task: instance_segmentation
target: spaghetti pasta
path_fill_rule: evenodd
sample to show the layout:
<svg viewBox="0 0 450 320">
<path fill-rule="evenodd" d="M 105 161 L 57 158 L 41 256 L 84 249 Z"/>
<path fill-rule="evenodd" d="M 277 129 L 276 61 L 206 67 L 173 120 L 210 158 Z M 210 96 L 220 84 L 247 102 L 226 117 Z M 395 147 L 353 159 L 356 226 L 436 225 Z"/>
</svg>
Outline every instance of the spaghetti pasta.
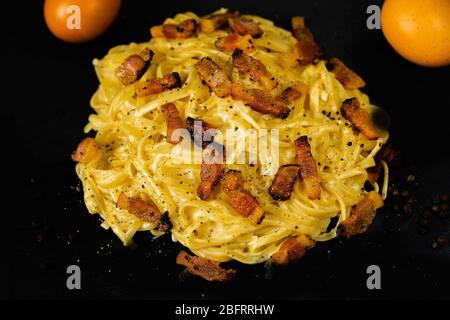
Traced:
<svg viewBox="0 0 450 320">
<path fill-rule="evenodd" d="M 364 185 L 367 179 L 366 169 L 375 165 L 375 155 L 388 140 L 388 132 L 382 132 L 378 138 L 371 140 L 356 131 L 341 113 L 340 108 L 345 99 L 356 98 L 362 108 L 370 113 L 375 109 L 367 96 L 357 89 L 346 89 L 327 68 L 324 59 L 307 65 L 295 64 L 287 68 L 284 59 L 290 54 L 297 41 L 290 32 L 276 26 L 271 21 L 247 14 L 245 18 L 255 22 L 263 32 L 261 37 L 253 39 L 256 51 L 248 54 L 262 63 L 278 83 L 270 95 L 277 96 L 288 87 L 300 88 L 301 96 L 290 104 L 291 110 L 287 118 L 283 119 L 255 111 L 243 102 L 228 96 L 220 97 L 203 85 L 195 69 L 196 63 L 204 57 L 211 57 L 228 76 L 231 81 L 249 87 L 264 89 L 261 83 L 255 82 L 231 65 L 231 52 L 223 52 L 217 48 L 216 41 L 228 35 L 228 31 L 220 29 L 188 37 L 169 39 L 158 37 L 144 43 L 123 45 L 112 48 L 104 58 L 93 61 L 100 85 L 90 101 L 95 113 L 90 116 L 84 132 L 96 131 L 95 139 L 102 155 L 86 163 L 79 162 L 75 167 L 83 186 L 85 203 L 90 213 L 100 215 L 104 221 L 102 226 L 113 230 L 125 245 L 131 245 L 134 234 L 139 231 L 149 231 L 157 237 L 163 232 L 150 222 L 142 220 L 116 204 L 120 194 L 149 200 L 170 217 L 172 239 L 187 247 L 198 256 L 218 262 L 222 262 L 234 259 L 247 264 L 256 264 L 270 259 L 286 239 L 304 234 L 314 241 L 326 241 L 336 236 L 338 227 L 349 215 L 353 206 L 366 196 Z M 263 163 L 226 163 L 226 169 L 240 171 L 244 180 L 245 190 L 256 199 L 265 212 L 265 217 L 260 224 L 255 224 L 237 213 L 224 199 L 217 197 L 202 202 L 195 193 L 200 182 L 200 163 L 180 163 L 178 158 L 187 145 L 170 143 L 166 140 L 167 126 L 161 106 L 173 103 L 183 120 L 189 117 L 203 120 L 221 132 L 232 129 L 244 143 L 238 143 L 233 154 L 249 154 L 250 129 L 278 130 L 278 166 L 295 164 L 294 141 L 303 135 L 308 137 L 312 155 L 316 162 L 321 191 L 320 196 L 312 200 L 306 195 L 303 183 L 295 182 L 290 198 L 284 201 L 275 201 L 268 192 L 276 171 L 265 175 L 261 173 Z M 154 54 L 148 68 L 137 82 L 141 84 L 150 79 L 161 79 L 167 74 L 178 73 L 183 82 L 181 87 L 142 97 L 135 95 L 136 84 L 123 85 L 114 72 L 128 56 L 137 54 L 149 48 Z M 177 25 L 188 19 L 201 20 L 197 15 L 188 11 L 164 22 Z M 373 185 L 386 197 L 387 165 L 383 162 L 385 173 L 383 186 Z M 335 227 L 327 231 L 331 219 L 337 217 L 338 222 Z M 214 14 L 227 12 L 223 9 Z"/>
</svg>

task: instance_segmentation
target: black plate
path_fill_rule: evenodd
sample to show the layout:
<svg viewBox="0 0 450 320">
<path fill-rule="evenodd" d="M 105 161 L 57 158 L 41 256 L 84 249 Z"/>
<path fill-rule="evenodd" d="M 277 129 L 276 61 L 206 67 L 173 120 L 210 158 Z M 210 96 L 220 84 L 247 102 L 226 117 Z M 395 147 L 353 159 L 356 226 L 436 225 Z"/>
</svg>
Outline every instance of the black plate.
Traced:
<svg viewBox="0 0 450 320">
<path fill-rule="evenodd" d="M 425 68 L 411 64 L 396 54 L 386 42 L 380 30 L 369 30 L 366 26 L 366 8 L 371 4 L 381 5 L 381 1 L 265 1 L 198 1 L 124 1 L 118 19 L 104 35 L 89 44 L 72 45 L 60 42 L 49 33 L 43 20 L 41 2 L 32 1 L 25 10 L 14 8 L 4 15 L 13 18 L 2 28 L 8 35 L 4 41 L 2 69 L 7 75 L 9 101 L 2 101 L 2 130 L 6 148 L 1 152 L 6 163 L 3 186 L 12 193 L 4 200 L 6 205 L 2 213 L 8 227 L 2 243 L 7 243 L 7 258 L 1 274 L 1 296 L 7 298 L 317 298 L 414 298 L 448 297 L 450 254 L 448 246 L 432 250 L 432 238 L 441 235 L 448 235 L 449 220 L 435 216 L 428 218 L 424 236 L 418 233 L 422 212 L 431 205 L 431 195 L 450 192 L 449 123 L 446 110 L 450 107 L 449 83 L 450 75 L 449 68 Z M 366 91 L 375 103 L 390 112 L 392 138 L 400 145 L 406 160 L 397 174 L 402 180 L 414 164 L 415 182 L 402 185 L 416 197 L 412 214 L 395 213 L 390 202 L 381 210 L 367 234 L 347 241 L 339 239 L 319 245 L 297 264 L 285 269 L 276 270 L 271 280 L 266 279 L 264 266 L 235 266 L 238 270 L 236 280 L 226 284 L 207 283 L 192 276 L 181 283 L 178 276 L 182 269 L 174 263 L 179 247 L 166 236 L 153 241 L 148 233 L 136 236 L 137 248 L 125 248 L 111 231 L 104 231 L 97 216 L 89 215 L 82 202 L 82 193 L 75 189 L 79 184 L 69 154 L 83 136 L 82 130 L 90 113 L 89 100 L 98 85 L 91 62 L 94 57 L 103 57 L 108 49 L 118 44 L 149 40 L 149 26 L 160 24 L 165 18 L 188 9 L 202 15 L 223 6 L 263 16 L 288 29 L 291 15 L 304 15 L 317 40 L 325 49 L 328 57 L 337 55 L 367 81 Z M 72 264 L 80 265 L 82 272 L 82 289 L 70 291 L 66 287 L 66 267 Z M 366 268 L 373 264 L 380 265 L 382 289 L 369 291 L 366 286 Z"/>
</svg>

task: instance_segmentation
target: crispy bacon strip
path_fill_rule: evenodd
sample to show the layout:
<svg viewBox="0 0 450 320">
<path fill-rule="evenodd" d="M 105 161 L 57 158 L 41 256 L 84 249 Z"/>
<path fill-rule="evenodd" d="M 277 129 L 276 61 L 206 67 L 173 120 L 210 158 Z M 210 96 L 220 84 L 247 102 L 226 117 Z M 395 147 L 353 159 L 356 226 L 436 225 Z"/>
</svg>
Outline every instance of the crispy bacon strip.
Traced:
<svg viewBox="0 0 450 320">
<path fill-rule="evenodd" d="M 196 119 L 189 117 L 186 120 L 186 127 L 190 134 L 192 139 L 197 146 L 202 148 L 206 148 L 214 140 L 214 136 L 218 133 L 216 133 L 216 128 L 204 121 L 200 119 Z M 198 127 L 195 126 L 196 122 L 198 125 Z"/>
<path fill-rule="evenodd" d="M 243 190 L 244 186 L 244 183 L 243 178 L 240 172 L 235 170 L 228 170 L 221 180 L 220 183 L 221 190 L 222 190 L 227 193 L 230 192 Z"/>
<path fill-rule="evenodd" d="M 200 26 L 200 32 L 206 33 L 210 33 L 216 31 L 214 30 L 222 29 L 226 28 L 228 25 L 228 19 L 237 17 L 241 14 L 237 11 L 233 11 L 235 12 L 229 12 L 221 14 L 212 15 L 206 19 L 201 19 L 199 24 Z"/>
<path fill-rule="evenodd" d="M 208 200 L 211 196 L 214 187 L 219 181 L 224 169 L 224 164 L 210 164 L 202 163 L 201 168 L 201 181 L 197 189 L 197 194 L 201 200 Z"/>
<path fill-rule="evenodd" d="M 175 130 L 184 128 L 183 122 L 181 118 L 178 110 L 174 104 L 173 103 L 169 103 L 162 106 L 162 111 L 167 123 L 167 134 L 166 138 L 167 142 L 171 143 L 172 144 L 177 144 L 182 140 L 182 136 L 177 139 L 176 139 L 172 137 Z"/>
<path fill-rule="evenodd" d="M 167 74 L 162 78 L 151 79 L 146 81 L 142 83 L 137 84 L 136 89 L 136 95 L 139 97 L 143 97 L 160 93 L 164 91 L 176 88 L 180 88 L 182 84 L 181 78 L 177 72 L 172 72 L 171 74 Z"/>
<path fill-rule="evenodd" d="M 129 197 L 123 193 L 121 193 L 118 198 L 116 206 L 134 215 L 143 221 L 156 224 L 157 229 L 161 231 L 167 232 L 171 227 L 170 221 L 166 212 L 162 214 L 157 206 L 151 201 L 145 201 L 138 197 L 134 198 Z"/>
<path fill-rule="evenodd" d="M 274 264 L 284 266 L 297 261 L 305 255 L 306 251 L 310 248 L 314 246 L 315 242 L 311 238 L 306 235 L 300 235 L 296 237 L 291 237 L 284 241 L 279 249 L 276 253 L 272 255 L 271 259 Z"/>
<path fill-rule="evenodd" d="M 398 167 L 401 162 L 401 156 L 399 150 L 391 144 L 387 144 L 382 147 L 375 157 L 376 165 L 367 169 L 368 176 L 367 181 L 372 183 L 377 182 L 382 170 L 382 166 L 381 161 L 383 160 L 391 167 Z"/>
<path fill-rule="evenodd" d="M 201 19 L 199 23 L 199 29 L 201 33 L 206 33 L 208 34 L 213 32 L 218 29 L 215 23 L 212 19 Z"/>
<path fill-rule="evenodd" d="M 263 63 L 256 59 L 244 53 L 242 49 L 237 48 L 233 51 L 232 58 L 232 62 L 234 66 L 241 72 L 245 74 L 249 73 L 251 80 L 260 82 L 267 90 L 273 90 L 277 86 L 278 82 L 267 69 Z"/>
<path fill-rule="evenodd" d="M 292 18 L 292 27 L 294 36 L 298 41 L 295 46 L 294 50 L 298 56 L 297 61 L 302 65 L 306 65 L 311 63 L 315 60 L 323 57 L 323 51 L 320 47 L 315 41 L 312 33 L 305 25 L 304 21 L 304 17 L 297 16 Z"/>
<path fill-rule="evenodd" d="M 314 62 L 317 59 L 319 59 L 323 57 L 323 52 L 319 46 L 314 42 L 302 42 L 298 41 L 295 45 L 294 51 L 298 56 L 297 60 L 300 65 L 307 65 Z"/>
<path fill-rule="evenodd" d="M 231 11 L 221 14 L 216 14 L 209 17 L 209 19 L 213 20 L 217 28 L 224 28 L 228 26 L 228 19 L 231 18 L 235 18 L 240 16 L 240 12 L 238 11 Z"/>
<path fill-rule="evenodd" d="M 401 154 L 398 148 L 390 144 L 384 145 L 377 154 L 377 158 L 386 161 L 388 165 L 393 167 L 397 167 L 401 164 L 402 160 Z"/>
<path fill-rule="evenodd" d="M 253 37 L 254 38 L 258 38 L 262 36 L 264 32 L 263 31 L 258 25 L 258 24 L 253 21 L 250 19 L 242 17 L 233 17 L 228 19 L 228 23 L 229 25 L 233 30 L 233 31 L 242 36 L 245 35 L 249 35 Z"/>
<path fill-rule="evenodd" d="M 342 234 L 348 238 L 349 237 L 358 234 L 364 233 L 368 228 L 372 222 L 377 210 L 384 205 L 383 200 L 379 194 L 375 191 L 371 191 L 361 200 L 353 207 L 348 218 L 342 222 L 339 229 Z"/>
<path fill-rule="evenodd" d="M 164 24 L 162 25 L 154 26 L 150 28 L 150 33 L 153 38 L 159 38 L 176 39 L 177 35 L 177 25 L 175 24 Z"/>
<path fill-rule="evenodd" d="M 300 171 L 300 166 L 288 164 L 289 165 L 284 165 L 280 167 L 277 172 L 270 188 L 269 189 L 269 193 L 274 200 L 279 200 L 284 201 L 290 199 L 290 198 L 295 182 Z"/>
<path fill-rule="evenodd" d="M 249 218 L 250 222 L 256 225 L 261 223 L 264 217 L 265 213 L 264 209 L 262 208 L 254 197 L 246 191 L 233 191 L 226 195 L 226 200 L 234 210 L 236 210 L 239 215 Z"/>
<path fill-rule="evenodd" d="M 216 281 L 225 282 L 231 280 L 234 276 L 236 271 L 233 269 L 228 269 L 226 270 L 222 268 L 217 264 L 207 259 L 195 256 L 190 255 L 184 251 L 181 251 L 177 256 L 176 263 L 180 265 L 185 266 L 190 273 L 201 277 L 208 281 Z"/>
<path fill-rule="evenodd" d="M 116 69 L 116 75 L 119 80 L 125 85 L 131 84 L 140 78 L 145 72 L 148 68 L 152 59 L 154 54 L 152 50 L 145 48 L 139 55 L 135 54 L 131 55 L 125 59 L 121 65 Z"/>
<path fill-rule="evenodd" d="M 364 87 L 366 84 L 364 80 L 358 75 L 353 71 L 346 66 L 340 59 L 334 57 L 329 60 L 327 65 L 327 69 L 333 73 L 338 81 L 348 90 L 356 89 Z"/>
<path fill-rule="evenodd" d="M 373 183 L 377 182 L 379 177 L 381 173 L 381 168 L 382 168 L 381 164 L 377 159 L 375 166 L 367 168 L 366 170 L 368 175 L 367 177 L 367 181 L 371 182 L 369 183 Z"/>
<path fill-rule="evenodd" d="M 128 211 L 139 218 L 144 221 L 153 223 L 158 222 L 160 214 L 160 210 L 155 204 L 151 202 L 147 202 L 139 198 L 130 198 L 123 193 L 119 195 L 116 205 L 120 208 Z"/>
<path fill-rule="evenodd" d="M 207 85 L 217 96 L 222 97 L 229 96 L 231 87 L 231 82 L 226 74 L 212 59 L 208 57 L 203 57 L 200 61 L 196 63 L 195 67 L 199 77 L 203 84 Z"/>
<path fill-rule="evenodd" d="M 290 105 L 291 104 L 297 100 L 301 98 L 302 94 L 301 92 L 294 88 L 290 87 L 289 87 L 284 90 L 283 91 L 276 99 L 286 105 Z"/>
<path fill-rule="evenodd" d="M 238 100 L 242 100 L 255 111 L 265 114 L 271 114 L 279 118 L 284 119 L 288 117 L 290 110 L 282 101 L 278 100 L 273 97 L 267 92 L 263 90 L 255 89 L 248 89 L 240 85 L 236 84 L 232 84 L 231 89 L 231 95 L 233 99 Z"/>
<path fill-rule="evenodd" d="M 294 37 L 299 41 L 314 41 L 314 37 L 310 29 L 305 26 L 305 21 L 303 16 L 293 16 L 291 19 L 291 24 L 293 32 Z"/>
<path fill-rule="evenodd" d="M 157 26 L 151 27 L 150 32 L 153 38 L 179 39 L 184 39 L 192 37 L 196 33 L 197 24 L 196 20 L 192 19 L 187 19 L 178 24 L 179 25 L 173 24 L 164 24 Z"/>
<path fill-rule="evenodd" d="M 117 207 L 122 209 L 125 210 L 129 210 L 130 206 L 130 198 L 126 195 L 127 194 L 121 193 L 118 198 L 116 204 Z"/>
<path fill-rule="evenodd" d="M 255 52 L 256 50 L 252 36 L 248 34 L 243 36 L 236 33 L 232 33 L 227 36 L 218 39 L 215 44 L 218 49 L 225 52 L 232 53 L 236 48 L 240 49 L 247 54 Z"/>
<path fill-rule="evenodd" d="M 178 27 L 178 38 L 182 38 L 181 39 L 192 37 L 195 34 L 197 26 L 197 21 L 193 19 L 185 19 Z"/>
<path fill-rule="evenodd" d="M 208 200 L 211 196 L 214 188 L 219 182 L 224 170 L 223 157 L 223 151 L 213 148 L 212 147 L 206 157 L 207 161 L 203 161 L 201 168 L 200 177 L 201 181 L 197 189 L 197 193 L 198 197 L 202 200 Z M 221 161 L 216 161 L 218 157 Z"/>
<path fill-rule="evenodd" d="M 307 136 L 301 136 L 295 141 L 294 146 L 296 154 L 296 161 L 300 168 L 300 173 L 305 191 L 309 199 L 314 200 L 318 199 L 320 197 L 321 191 L 316 162 L 311 153 L 311 148 Z"/>
<path fill-rule="evenodd" d="M 374 140 L 380 137 L 380 133 L 374 126 L 369 113 L 365 110 L 361 108 L 359 102 L 357 98 L 352 98 L 344 101 L 341 107 L 341 111 L 343 116 L 353 125 L 356 130 L 371 140 Z"/>
<path fill-rule="evenodd" d="M 71 156 L 73 161 L 75 161 L 79 163 L 86 164 L 93 160 L 99 155 L 100 151 L 100 149 L 95 140 L 96 139 L 90 138 L 85 138 L 78 144 L 77 149 L 73 152 Z"/>
<path fill-rule="evenodd" d="M 246 217 L 254 224 L 260 224 L 264 218 L 265 212 L 263 208 L 259 204 L 257 201 L 250 193 L 243 189 L 243 180 L 240 172 L 231 170 L 225 174 L 221 180 L 220 185 L 222 191 L 224 191 L 224 198 L 236 212 L 242 216 Z"/>
</svg>

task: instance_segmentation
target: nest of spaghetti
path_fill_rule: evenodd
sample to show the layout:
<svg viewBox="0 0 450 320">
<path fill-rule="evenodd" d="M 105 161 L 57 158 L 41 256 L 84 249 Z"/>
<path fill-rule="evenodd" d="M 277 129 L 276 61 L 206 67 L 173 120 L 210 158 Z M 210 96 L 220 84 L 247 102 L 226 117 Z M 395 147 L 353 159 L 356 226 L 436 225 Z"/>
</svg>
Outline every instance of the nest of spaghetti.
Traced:
<svg viewBox="0 0 450 320">
<path fill-rule="evenodd" d="M 83 140 L 72 156 L 77 163 L 76 170 L 83 185 L 85 203 L 90 213 L 101 215 L 104 229 L 110 229 L 128 246 L 137 231 L 148 231 L 157 237 L 167 233 L 191 252 L 181 251 L 176 260 L 191 273 L 212 281 L 227 281 L 235 275 L 235 270 L 222 268 L 219 264 L 233 259 L 248 264 L 268 262 L 278 265 L 286 265 L 298 260 L 318 242 L 329 240 L 339 235 L 346 237 L 361 234 L 367 230 L 386 197 L 388 166 L 384 147 L 388 140 L 388 132 L 374 124 L 373 114 L 379 110 L 360 89 L 365 86 L 365 81 L 336 57 L 325 59 L 323 51 L 301 17 L 292 17 L 292 31 L 280 28 L 264 18 L 223 9 L 204 17 L 188 12 L 150 28 L 151 39 L 144 43 L 116 46 L 94 64 L 100 84 L 91 101 L 95 113 L 90 116 L 85 132 L 95 132 L 95 136 Z"/>
</svg>

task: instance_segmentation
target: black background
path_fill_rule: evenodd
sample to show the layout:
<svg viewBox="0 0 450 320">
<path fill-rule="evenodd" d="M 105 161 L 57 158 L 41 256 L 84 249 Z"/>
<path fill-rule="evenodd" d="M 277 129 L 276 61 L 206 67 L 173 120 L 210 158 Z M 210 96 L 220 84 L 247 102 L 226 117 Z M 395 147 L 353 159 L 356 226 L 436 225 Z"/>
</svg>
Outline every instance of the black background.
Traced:
<svg viewBox="0 0 450 320">
<path fill-rule="evenodd" d="M 5 7 L 2 20 L 2 70 L 6 84 L 1 87 L 3 100 L 1 105 L 3 148 L 2 152 L 4 201 L 2 211 L 1 243 L 6 244 L 1 257 L 0 297 L 45 299 L 50 298 L 156 298 L 273 298 L 277 299 L 310 298 L 449 298 L 449 282 L 450 251 L 448 246 L 437 250 L 431 250 L 431 239 L 438 234 L 448 234 L 448 221 L 433 217 L 431 232 L 420 236 L 417 231 L 421 206 L 429 206 L 431 194 L 450 192 L 449 120 L 447 110 L 450 106 L 449 68 L 425 68 L 411 64 L 396 54 L 385 40 L 380 30 L 367 30 L 366 25 L 366 7 L 371 4 L 381 5 L 382 1 L 242 1 L 125 1 L 115 23 L 105 34 L 90 43 L 75 45 L 63 43 L 51 35 L 44 23 L 41 1 L 17 1 L 14 8 Z M 213 284 L 191 277 L 181 283 L 178 276 L 182 268 L 174 263 L 179 246 L 166 237 L 154 240 L 147 233 L 136 236 L 137 248 L 124 248 L 112 232 L 103 230 L 97 217 L 89 215 L 82 202 L 82 194 L 75 189 L 79 184 L 69 154 L 83 136 L 82 130 L 90 113 L 89 100 L 98 84 L 91 61 L 95 57 L 100 58 L 115 45 L 149 40 L 149 26 L 162 23 L 164 18 L 189 10 L 202 15 L 222 7 L 227 7 L 263 16 L 288 29 L 291 15 L 304 15 L 317 40 L 325 49 L 328 57 L 338 56 L 361 75 L 367 83 L 366 90 L 374 103 L 390 112 L 392 138 L 401 148 L 407 161 L 415 166 L 417 183 L 408 187 L 419 199 L 410 216 L 396 214 L 388 205 L 381 210 L 367 235 L 347 241 L 338 239 L 319 245 L 297 264 L 286 269 L 276 270 L 271 280 L 265 279 L 264 265 L 244 266 L 230 263 L 239 270 L 236 279 L 228 284 Z M 80 265 L 82 272 L 82 290 L 69 291 L 66 287 L 66 267 L 72 264 Z M 372 264 L 380 265 L 382 275 L 382 290 L 369 291 L 366 287 L 366 267 Z M 49 227 L 43 242 L 36 241 L 36 228 L 32 228 L 32 221 Z"/>
</svg>

